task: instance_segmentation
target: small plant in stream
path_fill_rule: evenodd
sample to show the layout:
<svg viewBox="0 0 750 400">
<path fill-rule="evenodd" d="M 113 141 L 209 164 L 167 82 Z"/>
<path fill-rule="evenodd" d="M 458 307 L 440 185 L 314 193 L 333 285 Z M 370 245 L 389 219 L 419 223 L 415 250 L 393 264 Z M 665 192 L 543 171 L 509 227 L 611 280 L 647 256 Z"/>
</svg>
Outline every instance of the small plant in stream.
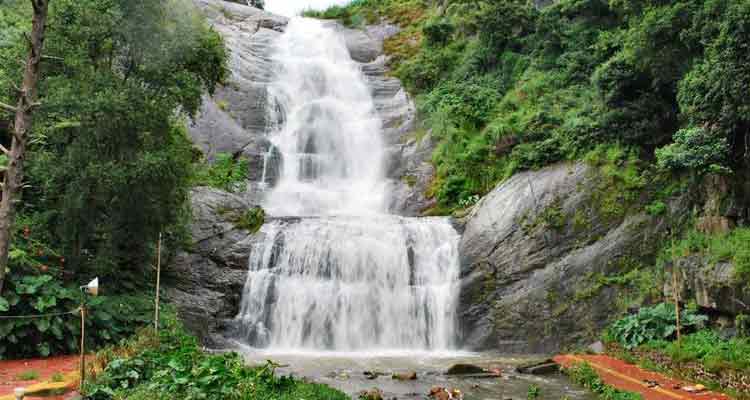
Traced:
<svg viewBox="0 0 750 400">
<path fill-rule="evenodd" d="M 527 393 L 527 399 L 529 400 L 533 400 L 538 399 L 541 393 L 540 387 L 535 384 L 533 384 L 528 388 Z"/>
</svg>

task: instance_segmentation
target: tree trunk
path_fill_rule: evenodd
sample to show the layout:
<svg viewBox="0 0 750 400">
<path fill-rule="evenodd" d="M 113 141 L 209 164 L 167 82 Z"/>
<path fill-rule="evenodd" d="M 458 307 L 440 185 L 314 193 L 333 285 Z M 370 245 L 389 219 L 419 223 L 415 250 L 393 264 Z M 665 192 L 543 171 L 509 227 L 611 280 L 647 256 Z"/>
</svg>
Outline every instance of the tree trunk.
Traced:
<svg viewBox="0 0 750 400">
<path fill-rule="evenodd" d="M 20 201 L 24 175 L 24 162 L 29 132 L 32 121 L 32 114 L 36 104 L 34 103 L 37 93 L 37 85 L 40 73 L 40 65 L 44 40 L 49 0 L 31 0 L 33 8 L 32 31 L 29 38 L 30 52 L 26 62 L 22 85 L 15 111 L 15 119 L 12 131 L 12 146 L 7 154 L 9 160 L 2 189 L 2 199 L 0 203 L 0 293 L 2 290 L 7 269 L 12 227 L 14 222 L 16 203 Z"/>
</svg>

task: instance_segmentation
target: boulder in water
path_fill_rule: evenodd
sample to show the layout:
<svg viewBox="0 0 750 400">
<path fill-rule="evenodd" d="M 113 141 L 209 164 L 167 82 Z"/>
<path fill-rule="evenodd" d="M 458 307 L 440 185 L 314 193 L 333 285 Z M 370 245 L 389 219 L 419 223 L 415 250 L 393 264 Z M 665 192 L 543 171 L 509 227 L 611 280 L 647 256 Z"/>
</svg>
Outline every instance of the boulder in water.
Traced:
<svg viewBox="0 0 750 400">
<path fill-rule="evenodd" d="M 392 375 L 392 379 L 397 380 L 403 381 L 412 380 L 416 380 L 417 378 L 417 373 L 413 371 L 408 371 L 410 372 L 399 373 L 395 373 Z"/>
<path fill-rule="evenodd" d="M 450 367 L 446 373 L 448 375 L 458 375 L 477 374 L 481 374 L 486 372 L 484 368 L 475 365 L 469 364 L 463 364 L 459 363 L 454 365 Z"/>
<path fill-rule="evenodd" d="M 551 359 L 535 362 L 527 364 L 517 367 L 517 372 L 525 374 L 538 375 L 544 375 L 559 372 L 559 365 L 552 360 Z"/>
</svg>

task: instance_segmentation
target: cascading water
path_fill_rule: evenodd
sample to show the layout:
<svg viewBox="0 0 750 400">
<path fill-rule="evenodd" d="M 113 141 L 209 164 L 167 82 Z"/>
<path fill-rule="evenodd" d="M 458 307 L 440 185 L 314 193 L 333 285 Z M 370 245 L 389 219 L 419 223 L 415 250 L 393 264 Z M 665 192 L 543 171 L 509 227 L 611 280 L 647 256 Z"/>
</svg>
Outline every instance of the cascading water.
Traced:
<svg viewBox="0 0 750 400">
<path fill-rule="evenodd" d="M 369 90 L 358 64 L 351 60 L 343 38 L 333 29 L 316 20 L 293 18 L 275 45 L 274 59 L 278 72 L 269 90 L 271 116 L 277 123 L 270 132 L 271 139 L 283 160 L 281 178 L 265 199 L 264 208 L 275 218 L 264 226 L 251 254 L 249 272 L 238 317 L 246 342 L 253 346 L 288 349 L 355 351 L 391 349 L 426 350 L 446 350 L 454 346 L 458 271 L 458 235 L 446 218 L 407 218 L 385 214 L 386 182 L 383 170 L 385 154 L 380 122 Z"/>
</svg>

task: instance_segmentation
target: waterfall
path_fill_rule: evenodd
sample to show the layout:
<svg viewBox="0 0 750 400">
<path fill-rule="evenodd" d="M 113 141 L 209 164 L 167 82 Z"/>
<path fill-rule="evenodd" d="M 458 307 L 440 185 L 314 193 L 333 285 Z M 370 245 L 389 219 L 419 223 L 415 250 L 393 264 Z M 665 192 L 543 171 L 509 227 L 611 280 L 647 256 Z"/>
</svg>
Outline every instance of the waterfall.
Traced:
<svg viewBox="0 0 750 400">
<path fill-rule="evenodd" d="M 453 348 L 456 336 L 455 313 L 458 294 L 458 234 L 446 218 L 408 218 L 386 214 L 386 180 L 383 166 L 385 155 L 381 123 L 359 64 L 351 60 L 343 37 L 331 27 L 312 19 L 293 18 L 274 46 L 275 79 L 269 88 L 269 115 L 278 123 L 270 128 L 269 138 L 282 157 L 282 170 L 278 181 L 264 200 L 264 207 L 273 218 L 262 228 L 251 252 L 249 270 L 238 317 L 243 340 L 252 346 L 265 348 L 352 351 L 385 349 L 440 350 Z"/>
</svg>

